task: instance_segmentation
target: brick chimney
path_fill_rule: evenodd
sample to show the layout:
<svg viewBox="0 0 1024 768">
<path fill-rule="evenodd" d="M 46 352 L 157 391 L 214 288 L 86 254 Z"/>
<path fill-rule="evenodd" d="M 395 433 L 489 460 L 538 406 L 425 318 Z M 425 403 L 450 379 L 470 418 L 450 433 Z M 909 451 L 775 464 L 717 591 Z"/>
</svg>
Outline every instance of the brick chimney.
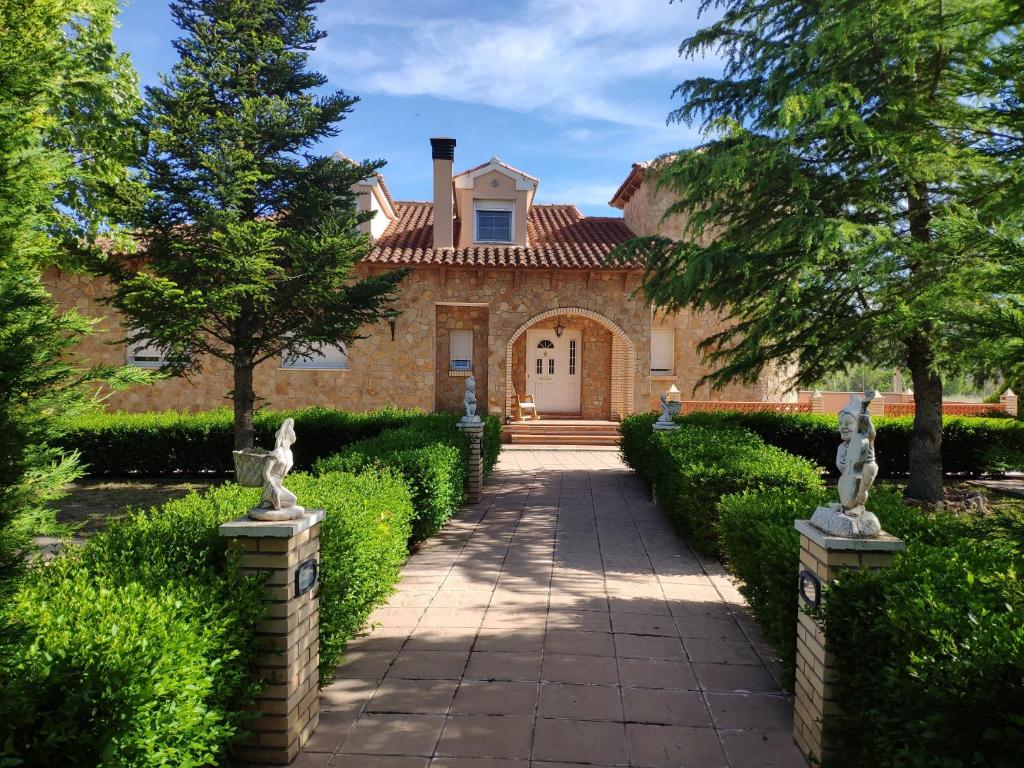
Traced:
<svg viewBox="0 0 1024 768">
<path fill-rule="evenodd" d="M 438 248 L 453 248 L 453 202 L 452 181 L 454 152 L 456 140 L 452 138 L 438 137 L 430 139 L 433 163 L 433 247 Z"/>
</svg>

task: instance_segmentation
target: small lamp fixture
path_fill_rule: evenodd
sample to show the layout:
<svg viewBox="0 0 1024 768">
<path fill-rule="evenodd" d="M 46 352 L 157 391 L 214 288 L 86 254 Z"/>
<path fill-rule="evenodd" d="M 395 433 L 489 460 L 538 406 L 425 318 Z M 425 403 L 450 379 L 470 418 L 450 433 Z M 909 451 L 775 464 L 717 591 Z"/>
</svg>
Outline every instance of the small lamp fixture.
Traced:
<svg viewBox="0 0 1024 768">
<path fill-rule="evenodd" d="M 556 324 L 555 329 L 556 337 L 560 338 L 564 334 L 565 328 L 560 321 Z"/>
<path fill-rule="evenodd" d="M 674 383 L 673 385 L 671 385 L 666 394 L 666 401 L 671 402 L 681 402 L 681 394 L 679 390 Z"/>
</svg>

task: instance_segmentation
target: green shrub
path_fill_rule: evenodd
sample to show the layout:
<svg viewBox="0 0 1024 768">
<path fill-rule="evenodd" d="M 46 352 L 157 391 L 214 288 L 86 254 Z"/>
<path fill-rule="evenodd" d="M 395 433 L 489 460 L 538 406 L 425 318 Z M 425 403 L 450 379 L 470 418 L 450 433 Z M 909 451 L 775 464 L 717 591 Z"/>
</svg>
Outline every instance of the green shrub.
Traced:
<svg viewBox="0 0 1024 768">
<path fill-rule="evenodd" d="M 483 417 L 484 429 L 482 451 L 484 477 L 489 478 L 492 474 L 501 451 L 502 442 L 501 441 L 502 423 L 497 417 L 490 415 Z"/>
<path fill-rule="evenodd" d="M 829 501 L 831 495 L 825 488 L 799 491 L 788 488 L 776 488 L 763 491 L 726 495 L 717 505 L 718 518 L 716 526 L 722 553 L 730 571 L 742 582 L 739 588 L 781 660 L 786 673 L 788 686 L 792 688 L 795 663 L 796 628 L 798 607 L 795 590 L 797 574 L 799 570 L 799 534 L 794 527 L 794 520 L 808 518 L 815 508 Z"/>
<path fill-rule="evenodd" d="M 1021 551 L 1007 544 L 969 539 L 941 548 L 913 542 L 888 570 L 845 574 L 831 585 L 824 608 L 826 632 L 838 674 L 835 691 L 839 704 L 853 716 L 832 722 L 827 735 L 833 745 L 836 766 L 855 768 L 871 764 L 883 768 L 967 766 L 1006 768 L 1024 765 L 1024 585 L 1021 581 Z"/>
<path fill-rule="evenodd" d="M 720 553 L 715 525 L 717 503 L 722 496 L 733 493 L 786 487 L 795 491 L 812 490 L 821 487 L 821 470 L 812 463 L 765 444 L 754 434 L 743 430 L 722 428 L 714 430 L 687 426 L 673 432 L 659 433 L 654 436 L 655 451 L 645 456 L 650 462 L 646 471 L 652 479 L 658 504 L 666 513 L 683 536 L 699 550 L 713 554 Z"/>
<path fill-rule="evenodd" d="M 655 466 L 658 447 L 654 440 L 653 425 L 658 416 L 654 413 L 642 413 L 624 417 L 620 422 L 618 429 L 620 436 L 620 452 L 624 462 L 633 470 L 649 491 L 653 489 L 653 477 L 650 473 Z"/>
<path fill-rule="evenodd" d="M 232 473 L 233 421 L 231 411 L 226 408 L 203 412 L 98 413 L 77 418 L 69 423 L 61 444 L 64 449 L 79 451 L 90 475 L 101 476 L 193 474 L 210 473 L 225 475 Z M 293 448 L 296 470 L 309 470 L 318 458 L 335 452 L 345 445 L 379 434 L 386 429 L 404 425 L 423 414 L 410 410 L 386 409 L 364 413 L 354 413 L 319 407 L 292 411 L 259 410 L 254 417 L 257 446 L 272 447 L 275 432 L 286 417 L 295 418 L 298 440 Z"/>
<path fill-rule="evenodd" d="M 359 472 L 367 468 L 393 469 L 409 484 L 416 515 L 413 528 L 413 540 L 420 541 L 438 531 L 458 510 L 464 498 L 466 456 L 468 452 L 468 438 L 455 426 L 459 417 L 448 414 L 433 414 L 420 418 L 404 427 L 388 430 L 373 438 L 353 444 L 340 453 L 317 462 L 316 473 L 335 471 Z"/>
<path fill-rule="evenodd" d="M 1013 469 L 1024 469 L 1024 422 L 1009 418 L 944 417 L 942 451 L 944 471 L 948 474 L 977 475 Z M 699 412 L 677 418 L 678 423 L 705 427 L 711 429 L 726 427 L 747 429 L 757 434 L 766 442 L 794 454 L 825 465 L 830 474 L 837 474 L 834 459 L 838 441 L 836 415 L 720 412 Z M 913 424 L 913 417 L 883 417 L 874 418 L 877 430 L 876 446 L 881 472 L 886 476 L 895 477 L 909 475 L 909 447 Z"/>
<path fill-rule="evenodd" d="M 408 554 L 407 545 L 411 534 L 413 509 L 408 490 L 401 479 L 390 474 L 370 471 L 358 475 L 330 472 L 315 477 L 301 474 L 288 477 L 288 487 L 296 493 L 307 508 L 323 508 L 327 513 L 321 527 L 320 600 L 320 627 L 321 683 L 326 684 L 332 677 L 346 643 L 363 624 L 373 609 L 384 602 L 391 593 Z"/>
</svg>

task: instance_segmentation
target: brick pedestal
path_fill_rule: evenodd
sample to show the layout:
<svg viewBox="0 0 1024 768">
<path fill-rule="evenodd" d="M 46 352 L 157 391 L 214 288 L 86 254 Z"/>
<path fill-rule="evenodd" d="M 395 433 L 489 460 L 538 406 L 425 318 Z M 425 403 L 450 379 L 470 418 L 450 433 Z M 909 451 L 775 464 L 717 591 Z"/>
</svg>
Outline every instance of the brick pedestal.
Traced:
<svg viewBox="0 0 1024 768">
<path fill-rule="evenodd" d="M 458 427 L 468 435 L 470 443 L 469 455 L 467 461 L 467 497 L 469 502 L 475 503 L 481 500 L 483 485 L 483 451 L 482 446 L 484 427 L 483 422 L 459 422 Z"/>
<path fill-rule="evenodd" d="M 289 765 L 318 726 L 319 718 L 319 577 L 311 589 L 299 595 L 298 568 L 312 559 L 319 566 L 319 536 L 324 510 L 309 510 L 299 519 L 277 522 L 262 522 L 243 517 L 219 526 L 220 535 L 230 538 L 230 547 L 241 551 L 239 566 L 242 575 L 265 575 L 269 601 L 268 616 L 258 629 L 273 650 L 261 658 L 259 672 L 266 685 L 257 703 L 260 715 L 245 726 L 253 735 L 236 749 L 236 757 L 253 764 Z"/>
<path fill-rule="evenodd" d="M 798 617 L 795 690 L 794 739 L 813 764 L 828 768 L 829 758 L 828 746 L 823 739 L 823 727 L 825 719 L 841 714 L 831 692 L 835 676 L 832 654 L 828 650 L 824 632 L 812 615 L 817 612 L 799 595 L 800 612 Z M 823 596 L 825 587 L 844 569 L 878 569 L 888 567 L 895 553 L 905 548 L 904 542 L 886 533 L 875 539 L 859 539 L 830 536 L 813 527 L 805 520 L 797 520 L 794 525 L 800 534 L 800 561 L 801 585 L 804 593 L 813 592 L 815 577 L 823 590 L 818 595 Z"/>
</svg>

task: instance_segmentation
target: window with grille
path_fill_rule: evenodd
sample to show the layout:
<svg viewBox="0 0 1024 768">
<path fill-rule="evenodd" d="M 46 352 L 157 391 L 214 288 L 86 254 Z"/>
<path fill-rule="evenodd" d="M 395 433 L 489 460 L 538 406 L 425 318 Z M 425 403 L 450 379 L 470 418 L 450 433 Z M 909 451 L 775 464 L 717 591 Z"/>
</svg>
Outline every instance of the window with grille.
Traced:
<svg viewBox="0 0 1024 768">
<path fill-rule="evenodd" d="M 651 336 L 651 375 L 672 375 L 674 371 L 674 329 L 652 329 Z"/>
<path fill-rule="evenodd" d="M 127 359 L 129 364 L 141 368 L 160 368 L 166 361 L 164 354 L 158 347 L 154 346 L 144 339 L 127 344 Z"/>
<path fill-rule="evenodd" d="M 569 375 L 575 375 L 576 371 L 576 360 L 577 350 L 576 345 L 577 343 L 575 339 L 569 340 L 569 369 L 568 371 Z"/>
<path fill-rule="evenodd" d="M 303 357 L 296 355 L 285 356 L 282 365 L 284 369 L 331 370 L 349 370 L 349 362 L 345 345 L 334 345 L 326 344 L 321 346 L 311 355 Z"/>
<path fill-rule="evenodd" d="M 472 371 L 473 335 L 473 330 L 450 330 L 449 335 L 449 370 L 454 371 Z"/>
<path fill-rule="evenodd" d="M 509 243 L 513 242 L 513 215 L 514 203 L 503 201 L 482 200 L 475 202 L 474 241 L 479 242 Z"/>
</svg>

